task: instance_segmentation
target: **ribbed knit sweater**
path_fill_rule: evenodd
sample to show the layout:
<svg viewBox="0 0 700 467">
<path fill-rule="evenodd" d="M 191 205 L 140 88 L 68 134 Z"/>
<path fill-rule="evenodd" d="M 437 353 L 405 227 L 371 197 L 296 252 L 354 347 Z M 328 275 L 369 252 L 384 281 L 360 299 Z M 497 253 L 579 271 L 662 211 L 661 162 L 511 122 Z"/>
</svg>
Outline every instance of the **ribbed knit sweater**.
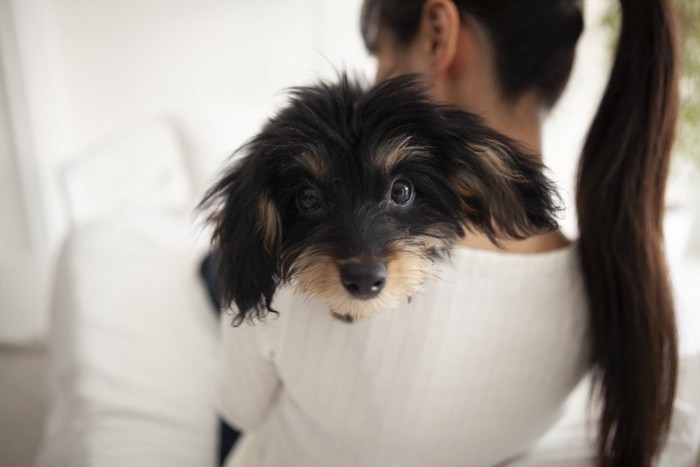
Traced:
<svg viewBox="0 0 700 467">
<path fill-rule="evenodd" d="M 224 317 L 219 365 L 219 410 L 225 419 L 245 432 L 243 440 L 228 461 L 227 466 L 264 467 L 397 467 L 492 466 L 525 452 L 558 418 L 565 400 L 586 371 L 589 352 L 587 306 L 575 245 L 555 251 L 535 254 L 512 254 L 455 247 L 449 261 L 437 265 L 437 278 L 411 301 L 374 318 L 346 324 L 332 317 L 323 303 L 309 300 L 286 289 L 278 290 L 273 307 L 281 313 L 277 319 L 271 315 L 265 324 L 230 326 L 231 316 Z"/>
</svg>

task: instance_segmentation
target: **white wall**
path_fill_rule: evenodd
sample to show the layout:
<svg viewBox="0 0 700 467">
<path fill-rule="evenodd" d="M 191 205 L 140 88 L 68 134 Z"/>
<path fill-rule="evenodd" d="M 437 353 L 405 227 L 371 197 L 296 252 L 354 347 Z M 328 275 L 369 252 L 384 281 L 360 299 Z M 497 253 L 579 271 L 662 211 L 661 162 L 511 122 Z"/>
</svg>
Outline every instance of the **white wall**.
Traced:
<svg viewBox="0 0 700 467">
<path fill-rule="evenodd" d="M 3 221 L 0 225 L 0 254 L 19 248 L 28 248 L 28 227 L 22 208 L 24 201 L 21 192 L 21 187 L 19 177 L 20 172 L 18 167 L 17 160 L 12 156 L 15 152 L 14 144 L 11 135 L 7 94 L 2 72 L 0 75 L 0 217 Z"/>
<path fill-rule="evenodd" d="M 58 169 L 97 142 L 159 116 L 167 116 L 178 125 L 197 190 L 201 190 L 224 158 L 256 130 L 281 99 L 281 88 L 307 82 L 315 76 L 327 76 L 343 64 L 371 75 L 373 61 L 366 56 L 359 35 L 358 17 L 361 0 L 119 0 L 0 0 L 8 16 L 0 25 L 10 23 L 14 29 L 16 60 L 10 60 L 7 75 L 21 78 L 21 85 L 11 89 L 20 104 L 14 111 L 22 148 L 13 150 L 33 176 L 35 186 L 14 192 L 29 192 L 28 209 L 16 210 L 14 194 L 0 205 L 2 216 L 15 208 L 16 227 L 1 245 L 15 245 L 12 235 L 31 240 L 25 254 L 39 259 L 27 263 L 17 275 L 24 286 L 16 288 L 15 297 L 26 293 L 31 276 L 48 276 L 52 259 L 68 226 L 56 181 Z M 581 44 L 577 65 L 568 91 L 546 126 L 544 147 L 546 160 L 572 200 L 575 165 L 585 131 L 605 81 L 607 70 L 606 39 L 595 26 L 607 0 L 587 0 L 588 29 Z M 41 334 L 46 325 L 46 285 L 39 280 L 32 305 L 7 306 L 0 287 L 0 339 Z M 39 213 L 40 220 L 27 219 L 28 232 L 22 233 L 22 218 Z M 2 170 L 13 163 L 12 158 L 2 157 Z M 566 219 L 569 233 L 573 231 L 573 216 Z"/>
<path fill-rule="evenodd" d="M 204 180 L 210 166 L 251 134 L 271 109 L 276 95 L 281 88 L 307 81 L 316 71 L 327 68 L 323 53 L 336 63 L 338 44 L 328 40 L 321 15 L 329 15 L 332 21 L 353 25 L 341 45 L 350 44 L 356 56 L 361 49 L 354 19 L 358 1 L 344 2 L 342 7 L 318 0 L 267 0 L 256 2 L 221 0 L 151 0 L 147 1 L 15 0 L 14 4 L 25 68 L 31 102 L 32 125 L 41 140 L 37 152 L 49 171 L 65 162 L 82 149 L 114 132 L 159 115 L 169 115 L 180 125 L 198 182 Z M 52 227 L 61 223 L 57 217 L 50 221 Z M 335 34 L 345 33 L 344 29 L 333 28 Z M 55 240 L 58 233 L 51 231 L 51 241 Z"/>
<path fill-rule="evenodd" d="M 562 224 L 564 230 L 570 237 L 576 237 L 577 233 L 575 211 L 575 178 L 579 156 L 588 129 L 603 93 L 608 77 L 611 63 L 610 34 L 601 21 L 611 1 L 607 0 L 588 0 L 584 2 L 585 12 L 585 29 L 577 48 L 577 55 L 571 77 L 564 94 L 545 122 L 543 138 L 543 150 L 544 158 L 560 188 L 560 192 L 567 208 Z"/>
<path fill-rule="evenodd" d="M 9 340 L 10 336 L 17 333 L 24 334 L 32 331 L 33 323 L 38 317 L 38 311 L 41 307 L 43 298 L 38 298 L 32 286 L 38 285 L 32 279 L 37 271 L 36 259 L 33 255 L 28 225 L 24 210 L 25 198 L 22 192 L 22 184 L 18 162 L 14 155 L 16 151 L 10 128 L 9 109 L 5 83 L 0 73 L 0 340 Z M 37 314 L 31 318 L 26 319 L 19 310 L 34 310 Z"/>
<path fill-rule="evenodd" d="M 34 335 L 42 329 L 45 322 L 49 272 L 48 263 L 45 220 L 42 198 L 43 183 L 39 180 L 39 172 L 27 121 L 24 81 L 19 66 L 19 55 L 10 0 L 0 0 L 0 342 L 21 340 Z"/>
</svg>

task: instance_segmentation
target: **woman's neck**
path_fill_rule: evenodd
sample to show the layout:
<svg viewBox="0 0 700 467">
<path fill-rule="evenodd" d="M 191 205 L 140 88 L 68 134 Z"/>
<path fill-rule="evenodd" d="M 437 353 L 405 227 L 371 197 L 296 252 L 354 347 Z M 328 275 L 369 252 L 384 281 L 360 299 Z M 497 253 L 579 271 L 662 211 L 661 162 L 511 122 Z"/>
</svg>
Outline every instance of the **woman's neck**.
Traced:
<svg viewBox="0 0 700 467">
<path fill-rule="evenodd" d="M 527 93 L 514 101 L 506 100 L 499 96 L 490 98 L 491 102 L 475 106 L 486 110 L 478 112 L 484 119 L 487 125 L 521 144 L 535 155 L 541 158 L 541 136 L 544 114 L 540 99 L 533 93 Z M 467 104 L 465 108 L 471 108 Z"/>
</svg>

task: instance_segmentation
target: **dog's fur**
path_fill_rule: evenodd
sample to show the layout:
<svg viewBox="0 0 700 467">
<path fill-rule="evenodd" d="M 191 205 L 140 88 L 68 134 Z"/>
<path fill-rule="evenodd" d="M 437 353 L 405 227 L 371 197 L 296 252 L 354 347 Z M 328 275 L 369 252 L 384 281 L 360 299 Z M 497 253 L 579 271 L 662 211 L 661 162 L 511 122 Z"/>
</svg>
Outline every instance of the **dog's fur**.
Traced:
<svg viewBox="0 0 700 467">
<path fill-rule="evenodd" d="M 261 132 L 242 148 L 246 155 L 228 168 L 201 203 L 214 227 L 213 243 L 219 257 L 219 287 L 223 306 L 236 305 L 236 324 L 250 317 L 263 318 L 270 310 L 276 287 L 287 282 L 306 295 L 324 300 L 336 316 L 350 320 L 386 310 L 416 294 L 430 276 L 434 259 L 447 255 L 454 242 L 470 231 L 483 232 L 495 241 L 502 237 L 518 239 L 558 228 L 553 216 L 558 208 L 553 184 L 544 176 L 542 163 L 508 138 L 486 127 L 476 115 L 432 102 L 417 78 L 403 75 L 366 90 L 342 76 L 337 84 L 323 83 L 291 90 L 291 102 L 265 125 Z M 376 298 L 356 299 L 342 284 L 339 267 L 369 258 L 386 266 L 386 284 Z M 404 205 L 407 184 L 413 187 L 413 197 Z"/>
</svg>

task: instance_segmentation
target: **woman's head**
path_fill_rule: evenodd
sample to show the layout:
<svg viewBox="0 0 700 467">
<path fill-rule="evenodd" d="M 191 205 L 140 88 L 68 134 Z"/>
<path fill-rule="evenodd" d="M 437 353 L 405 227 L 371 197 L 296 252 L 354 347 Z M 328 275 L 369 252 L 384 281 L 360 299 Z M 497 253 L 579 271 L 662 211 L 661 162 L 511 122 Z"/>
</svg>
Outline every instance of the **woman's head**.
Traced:
<svg viewBox="0 0 700 467">
<path fill-rule="evenodd" d="M 539 0 L 533 2 L 515 0 L 365 0 L 362 12 L 361 25 L 363 38 L 368 49 L 377 55 L 379 62 L 378 78 L 382 79 L 392 75 L 406 73 L 423 73 L 437 86 L 442 80 L 454 84 L 461 80 L 491 79 L 495 91 L 502 100 L 513 101 L 526 94 L 534 94 L 545 108 L 555 103 L 564 88 L 571 71 L 576 44 L 583 27 L 581 0 Z M 489 91 L 480 84 L 480 92 Z"/>
</svg>

